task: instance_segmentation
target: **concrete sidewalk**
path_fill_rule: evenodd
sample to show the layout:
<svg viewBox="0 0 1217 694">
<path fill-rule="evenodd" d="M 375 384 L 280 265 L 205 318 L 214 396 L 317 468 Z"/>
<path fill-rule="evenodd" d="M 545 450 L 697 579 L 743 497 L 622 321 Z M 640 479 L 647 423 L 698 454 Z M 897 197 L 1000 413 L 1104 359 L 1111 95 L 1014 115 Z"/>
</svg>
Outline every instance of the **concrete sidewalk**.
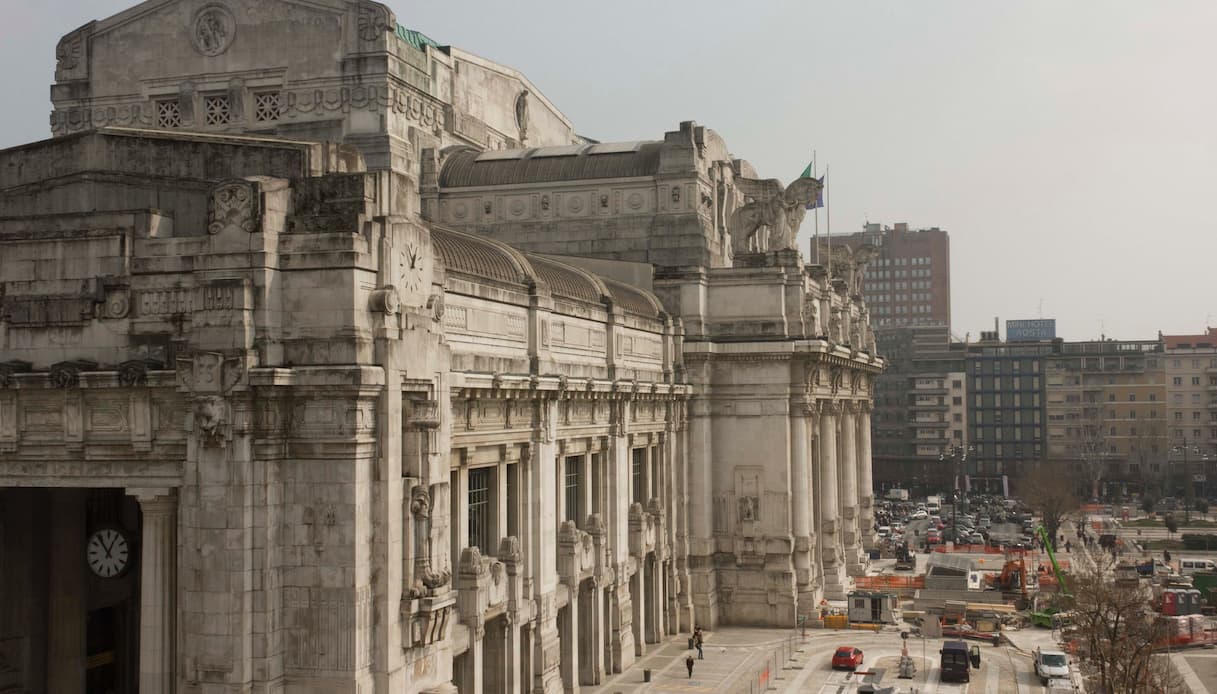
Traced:
<svg viewBox="0 0 1217 694">
<path fill-rule="evenodd" d="M 661 644 L 647 644 L 647 654 L 636 661 L 622 673 L 613 675 L 601 685 L 579 687 L 581 691 L 591 694 L 626 694 L 632 692 L 735 692 L 764 691 L 764 686 L 756 689 L 756 685 L 767 680 L 785 680 L 806 662 L 806 649 L 798 632 L 790 629 L 724 627 L 712 632 L 704 632 L 704 659 L 696 660 L 692 677 L 688 675 L 684 658 L 691 654 L 696 659 L 697 651 L 687 649 L 689 634 L 685 633 L 670 637 Z M 817 635 L 828 636 L 834 632 L 822 630 L 808 630 L 809 642 Z M 644 672 L 651 669 L 651 683 L 644 682 Z"/>
</svg>

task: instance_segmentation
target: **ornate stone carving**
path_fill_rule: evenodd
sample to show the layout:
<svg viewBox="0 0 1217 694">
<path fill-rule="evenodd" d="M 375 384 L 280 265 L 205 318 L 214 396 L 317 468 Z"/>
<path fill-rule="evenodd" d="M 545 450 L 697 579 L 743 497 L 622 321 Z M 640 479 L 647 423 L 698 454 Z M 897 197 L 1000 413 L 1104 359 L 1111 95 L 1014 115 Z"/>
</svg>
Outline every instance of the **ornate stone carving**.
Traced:
<svg viewBox="0 0 1217 694">
<path fill-rule="evenodd" d="M 147 359 L 137 359 L 124 362 L 120 365 L 118 378 L 121 386 L 126 387 L 135 387 L 145 385 L 147 381 L 147 371 L 151 369 L 163 368 L 163 364 L 158 361 Z"/>
<path fill-rule="evenodd" d="M 194 16 L 190 35 L 195 48 L 200 54 L 210 57 L 220 55 L 228 49 L 234 40 L 237 24 L 232 12 L 224 5 L 216 3 L 204 6 Z"/>
<path fill-rule="evenodd" d="M 407 422 L 410 427 L 417 430 L 436 430 L 440 425 L 439 402 L 435 400 L 420 400 L 411 400 L 411 407 L 408 417 Z"/>
<path fill-rule="evenodd" d="M 842 330 L 843 326 L 842 315 L 842 310 L 836 306 L 831 309 L 831 314 L 828 333 L 830 340 L 839 343 L 845 342 L 842 338 Z"/>
<path fill-rule="evenodd" d="M 431 314 L 434 321 L 441 321 L 445 313 L 445 301 L 443 293 L 436 293 L 430 295 L 427 301 L 426 308 Z"/>
<path fill-rule="evenodd" d="M 393 24 L 387 7 L 378 3 L 361 3 L 358 8 L 358 32 L 361 39 L 366 42 L 372 42 L 385 33 L 393 29 Z"/>
<path fill-rule="evenodd" d="M 757 496 L 744 496 L 739 499 L 739 520 L 742 522 L 751 522 L 759 520 L 759 501 Z"/>
<path fill-rule="evenodd" d="M 14 384 L 16 374 L 29 372 L 32 366 L 30 362 L 14 360 L 4 362 L 0 363 L 0 388 L 7 388 Z"/>
<path fill-rule="evenodd" d="M 389 285 L 383 288 L 372 291 L 370 297 L 370 303 L 372 310 L 383 313 L 387 315 L 396 315 L 400 309 L 401 302 L 396 287 Z"/>
<path fill-rule="evenodd" d="M 438 571 L 433 569 L 431 558 L 431 512 L 432 496 L 429 490 L 421 485 L 415 485 L 411 491 L 410 511 L 413 517 L 415 555 L 414 560 L 414 583 L 407 590 L 407 598 L 417 598 L 435 595 L 439 589 L 448 584 L 451 579 L 451 572 L 446 569 Z"/>
<path fill-rule="evenodd" d="M 818 180 L 811 178 L 800 178 L 785 187 L 776 179 L 763 180 L 740 177 L 736 181 L 737 186 L 749 201 L 732 215 L 730 225 L 733 241 L 733 249 L 737 254 L 794 248 L 796 235 L 805 213 L 807 205 L 816 201 L 822 187 Z M 757 236 L 762 227 L 767 229 L 767 236 L 762 240 Z"/>
<path fill-rule="evenodd" d="M 514 109 L 518 133 L 518 139 L 521 144 L 525 143 L 527 139 L 529 123 L 529 97 L 530 95 L 528 90 L 522 90 L 516 97 Z"/>
<path fill-rule="evenodd" d="M 199 397 L 195 400 L 193 410 L 196 428 L 209 438 L 216 438 L 221 433 L 221 427 L 227 419 L 227 406 L 223 398 L 215 395 Z"/>
<path fill-rule="evenodd" d="M 260 231 L 261 213 L 261 197 L 256 183 L 243 180 L 233 180 L 222 183 L 212 189 L 208 205 L 209 218 L 208 233 L 215 234 L 237 229 L 249 233 Z"/>
<path fill-rule="evenodd" d="M 57 70 L 69 71 L 75 69 L 80 63 L 85 50 L 84 37 L 81 33 L 75 32 L 62 38 L 56 48 Z"/>
<path fill-rule="evenodd" d="M 243 360 L 239 358 L 225 358 L 223 354 L 216 352 L 197 352 L 191 357 L 178 357 L 177 362 L 178 385 L 185 390 L 200 394 L 220 394 L 227 393 L 241 381 L 245 373 Z"/>
<path fill-rule="evenodd" d="M 50 367 L 50 379 L 53 386 L 57 388 L 68 388 L 75 387 L 79 382 L 79 375 L 81 371 L 95 371 L 98 363 L 85 360 L 74 360 L 56 363 Z"/>
</svg>

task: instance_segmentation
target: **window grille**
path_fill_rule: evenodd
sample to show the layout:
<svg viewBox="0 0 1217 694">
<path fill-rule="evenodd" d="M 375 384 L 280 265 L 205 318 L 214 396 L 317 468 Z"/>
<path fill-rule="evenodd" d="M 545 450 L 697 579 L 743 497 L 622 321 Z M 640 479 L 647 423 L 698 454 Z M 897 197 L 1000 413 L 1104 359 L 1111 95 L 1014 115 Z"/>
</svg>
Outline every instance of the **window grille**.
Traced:
<svg viewBox="0 0 1217 694">
<path fill-rule="evenodd" d="M 205 121 L 207 125 L 220 125 L 227 124 L 230 120 L 230 105 L 228 96 L 224 95 L 208 96 L 204 98 L 204 105 Z"/>
<path fill-rule="evenodd" d="M 491 522 L 491 500 L 490 495 L 492 471 L 488 468 L 469 470 L 468 499 L 468 534 L 469 546 L 478 548 L 483 555 L 489 555 L 492 548 L 490 544 Z"/>
<path fill-rule="evenodd" d="M 255 122 L 265 122 L 278 120 L 280 116 L 280 94 L 277 92 L 255 94 L 254 115 Z"/>
<path fill-rule="evenodd" d="M 174 128 L 179 127 L 182 125 L 180 103 L 176 100 L 162 100 L 156 102 L 156 110 L 157 126 L 163 128 Z"/>
<path fill-rule="evenodd" d="M 583 456 L 568 456 L 565 460 L 565 519 L 573 521 L 578 525 L 582 524 L 581 518 L 583 514 L 581 506 L 582 468 Z"/>
</svg>

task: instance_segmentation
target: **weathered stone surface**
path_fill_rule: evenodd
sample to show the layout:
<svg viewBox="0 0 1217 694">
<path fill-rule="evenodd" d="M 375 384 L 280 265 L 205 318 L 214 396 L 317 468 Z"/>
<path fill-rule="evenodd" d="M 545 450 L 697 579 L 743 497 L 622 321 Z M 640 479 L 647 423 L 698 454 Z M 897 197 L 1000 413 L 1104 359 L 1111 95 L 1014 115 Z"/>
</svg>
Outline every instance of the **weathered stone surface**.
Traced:
<svg viewBox="0 0 1217 694">
<path fill-rule="evenodd" d="M 140 637 L 115 649 L 132 680 L 114 688 L 162 691 L 564 691 L 604 681 L 675 631 L 722 623 L 789 625 L 857 573 L 871 507 L 865 402 L 879 368 L 854 286 L 866 260 L 850 255 L 827 268 L 806 266 L 788 238 L 813 184 L 765 182 L 712 131 L 691 122 L 646 143 L 586 143 L 537 88 L 516 72 L 402 28 L 386 6 L 364 0 L 168 2 L 144 4 L 66 35 L 58 46 L 52 139 L 0 153 L 0 550 L 23 561 L 0 563 L 0 616 L 0 649 L 20 639 L 23 658 L 8 679 L 34 692 L 79 676 L 83 606 L 64 597 L 73 585 L 131 606 Z M 105 522 L 146 545 L 127 579 L 109 582 L 83 575 L 81 528 Z M 44 508 L 75 508 L 53 528 L 56 551 L 37 550 L 11 528 L 46 527 Z M 55 635 L 31 615 L 55 614 Z M 52 582 L 37 573 L 52 565 L 66 571 Z"/>
</svg>

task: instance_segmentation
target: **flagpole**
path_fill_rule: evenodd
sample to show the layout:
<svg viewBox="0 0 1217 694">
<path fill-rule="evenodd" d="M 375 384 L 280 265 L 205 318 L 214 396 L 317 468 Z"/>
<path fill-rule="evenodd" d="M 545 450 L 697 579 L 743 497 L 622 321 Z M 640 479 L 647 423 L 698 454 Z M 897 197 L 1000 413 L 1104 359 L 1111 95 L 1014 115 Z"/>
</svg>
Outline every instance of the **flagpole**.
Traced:
<svg viewBox="0 0 1217 694">
<path fill-rule="evenodd" d="M 812 255 L 815 263 L 817 266 L 820 262 L 819 253 L 819 236 L 818 215 L 819 205 L 814 205 L 814 215 L 815 225 L 814 230 L 813 251 Z M 813 148 L 812 173 L 812 179 L 818 178 L 816 164 L 816 152 Z M 817 191 L 817 196 L 820 194 Z"/>
<path fill-rule="evenodd" d="M 830 165 L 826 165 L 826 171 L 824 183 L 825 193 L 826 227 L 828 262 L 828 276 L 831 283 L 832 279 L 831 272 L 832 253 L 831 236 L 831 209 L 830 207 L 831 197 L 828 190 Z"/>
</svg>

